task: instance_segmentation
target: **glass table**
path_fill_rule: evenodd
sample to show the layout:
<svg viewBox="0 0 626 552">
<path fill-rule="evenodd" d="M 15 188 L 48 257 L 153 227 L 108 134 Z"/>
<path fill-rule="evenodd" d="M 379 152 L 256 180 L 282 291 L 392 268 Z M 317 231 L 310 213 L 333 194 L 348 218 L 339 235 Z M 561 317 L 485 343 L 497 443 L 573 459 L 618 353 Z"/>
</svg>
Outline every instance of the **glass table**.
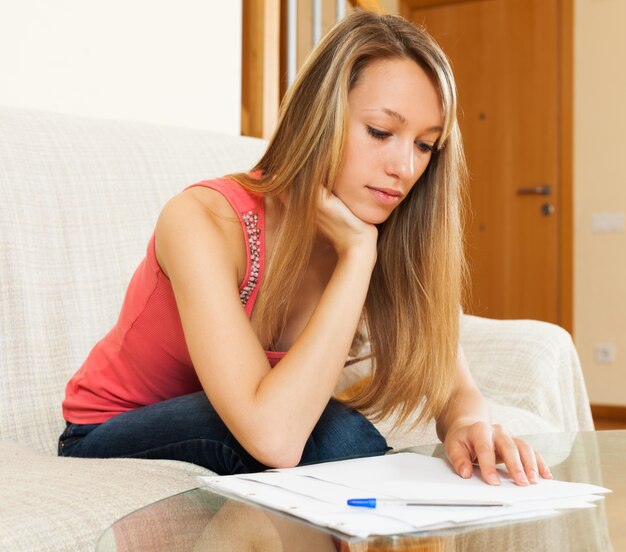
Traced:
<svg viewBox="0 0 626 552">
<path fill-rule="evenodd" d="M 430 552 L 467 551 L 597 551 L 626 550 L 626 430 L 526 436 L 527 441 L 544 455 L 556 479 L 590 483 L 610 488 L 614 491 L 599 502 L 596 508 L 562 511 L 555 515 L 522 522 L 495 523 L 405 535 L 356 539 L 315 526 L 287 515 L 225 497 L 204 489 L 194 489 L 151 504 L 117 521 L 102 534 L 97 546 L 97 552 L 174 551 L 210 551 L 230 552 L 252 550 L 259 552 L 290 551 L 333 552 L 413 551 Z M 417 453 L 443 457 L 443 449 L 440 444 L 406 449 Z"/>
</svg>

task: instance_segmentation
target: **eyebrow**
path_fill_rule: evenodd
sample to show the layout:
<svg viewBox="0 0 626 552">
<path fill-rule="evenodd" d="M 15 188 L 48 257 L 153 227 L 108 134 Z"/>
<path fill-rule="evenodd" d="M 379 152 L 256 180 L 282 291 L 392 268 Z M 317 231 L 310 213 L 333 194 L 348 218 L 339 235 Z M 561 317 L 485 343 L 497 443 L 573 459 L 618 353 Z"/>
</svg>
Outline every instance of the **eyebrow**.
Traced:
<svg viewBox="0 0 626 552">
<path fill-rule="evenodd" d="M 401 114 L 391 109 L 383 107 L 379 110 L 397 120 L 404 125 L 407 121 L 405 117 Z M 444 127 L 439 126 L 433 126 L 425 130 L 428 132 L 442 132 Z M 363 111 L 378 111 L 375 109 L 366 109 Z"/>
<path fill-rule="evenodd" d="M 381 110 L 386 114 L 398 120 L 401 124 L 405 124 L 406 123 L 406 119 L 404 116 L 397 112 L 388 108 L 381 108 Z"/>
</svg>

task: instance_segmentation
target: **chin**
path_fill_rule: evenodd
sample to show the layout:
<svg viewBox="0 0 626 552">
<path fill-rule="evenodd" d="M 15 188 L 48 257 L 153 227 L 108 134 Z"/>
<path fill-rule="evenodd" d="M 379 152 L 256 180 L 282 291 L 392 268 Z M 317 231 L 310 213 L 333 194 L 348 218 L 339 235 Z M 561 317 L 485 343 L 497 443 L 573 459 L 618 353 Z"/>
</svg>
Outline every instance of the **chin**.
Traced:
<svg viewBox="0 0 626 552">
<path fill-rule="evenodd" d="M 363 209 L 357 212 L 354 212 L 355 215 L 364 222 L 375 225 L 381 224 L 387 220 L 391 214 L 391 211 L 387 211 L 367 209 Z"/>
</svg>

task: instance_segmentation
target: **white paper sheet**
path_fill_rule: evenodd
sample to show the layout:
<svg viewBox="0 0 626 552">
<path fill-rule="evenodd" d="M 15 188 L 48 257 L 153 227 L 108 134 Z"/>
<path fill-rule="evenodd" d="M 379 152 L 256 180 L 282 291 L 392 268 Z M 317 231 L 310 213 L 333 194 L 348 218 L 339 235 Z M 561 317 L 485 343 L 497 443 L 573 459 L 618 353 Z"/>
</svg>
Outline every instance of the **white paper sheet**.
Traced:
<svg viewBox="0 0 626 552">
<path fill-rule="evenodd" d="M 394 534 L 483 522 L 551 515 L 561 509 L 596 507 L 594 502 L 611 490 L 593 485 L 541 479 L 538 484 L 525 487 L 516 486 L 506 472 L 501 472 L 501 485 L 489 486 L 481 480 L 477 467 L 473 478 L 466 480 L 457 476 L 445 460 L 411 453 L 399 453 L 381 456 L 326 463 L 258 473 L 229 476 L 200 477 L 201 483 L 216 491 L 240 497 L 302 518 L 317 524 L 359 537 Z M 348 507 L 346 501 L 350 498 L 366 498 L 370 497 L 408 499 L 455 499 L 500 501 L 511 505 L 502 507 L 389 506 L 375 509 Z"/>
</svg>

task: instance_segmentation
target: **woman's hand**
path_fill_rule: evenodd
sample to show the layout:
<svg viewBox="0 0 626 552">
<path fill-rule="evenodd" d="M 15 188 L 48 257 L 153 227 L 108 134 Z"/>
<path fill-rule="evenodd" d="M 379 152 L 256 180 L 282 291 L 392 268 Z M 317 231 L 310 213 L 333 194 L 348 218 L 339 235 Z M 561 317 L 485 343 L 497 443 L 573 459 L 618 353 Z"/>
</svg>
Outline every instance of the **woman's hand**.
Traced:
<svg viewBox="0 0 626 552">
<path fill-rule="evenodd" d="M 339 257 L 356 247 L 365 247 L 375 254 L 378 232 L 375 225 L 364 222 L 351 212 L 349 208 L 336 195 L 323 189 L 318 200 L 318 229 L 322 237 L 330 242 Z"/>
<path fill-rule="evenodd" d="M 465 424 L 461 421 L 449 428 L 444 441 L 444 447 L 449 460 L 456 472 L 463 478 L 469 478 L 473 472 L 473 463 L 477 461 L 483 478 L 488 484 L 497 485 L 501 482 L 496 471 L 496 463 L 504 462 L 515 483 L 521 486 L 537 483 L 539 475 L 545 479 L 553 479 L 550 471 L 540 454 L 532 449 L 524 440 L 512 436 L 501 426 L 497 424 L 492 425 L 484 422 L 477 422 Z"/>
<path fill-rule="evenodd" d="M 457 473 L 464 478 L 470 478 L 473 472 L 473 463 L 478 462 L 483 479 L 489 484 L 498 485 L 500 481 L 496 469 L 496 463 L 504 462 L 515 483 L 522 486 L 537 482 L 539 476 L 550 480 L 552 476 L 542 457 L 520 438 L 513 437 L 500 425 L 490 423 L 491 418 L 489 406 L 477 387 L 470 373 L 462 347 L 459 345 L 457 368 L 457 379 L 448 407 L 437 421 L 437 432 L 444 445 L 448 459 Z"/>
</svg>

